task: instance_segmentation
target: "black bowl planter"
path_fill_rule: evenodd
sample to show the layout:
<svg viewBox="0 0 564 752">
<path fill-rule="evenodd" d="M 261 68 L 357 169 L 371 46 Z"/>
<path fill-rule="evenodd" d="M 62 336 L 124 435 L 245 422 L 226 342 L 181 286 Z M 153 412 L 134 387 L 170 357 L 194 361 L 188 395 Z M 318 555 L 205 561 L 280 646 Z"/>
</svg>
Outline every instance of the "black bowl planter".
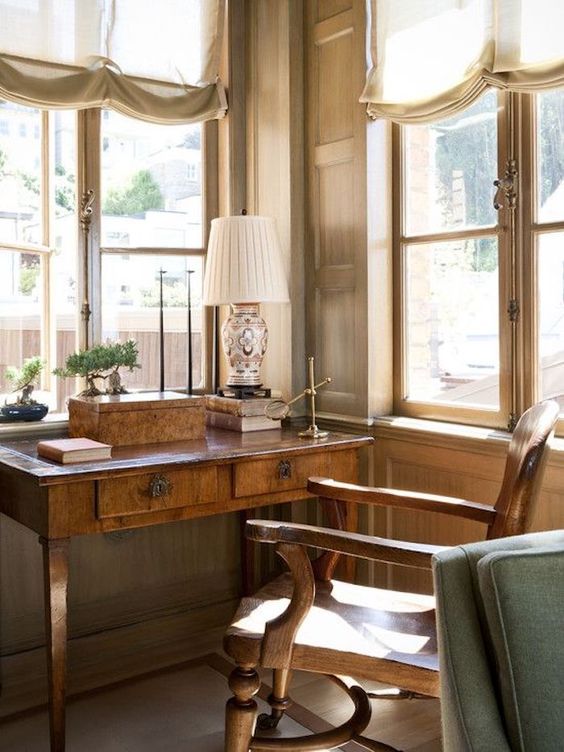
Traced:
<svg viewBox="0 0 564 752">
<path fill-rule="evenodd" d="M 13 422 L 29 422 L 42 420 L 47 414 L 49 409 L 48 405 L 40 403 L 33 403 L 35 404 L 23 405 L 11 404 L 0 407 L 0 423 Z"/>
</svg>

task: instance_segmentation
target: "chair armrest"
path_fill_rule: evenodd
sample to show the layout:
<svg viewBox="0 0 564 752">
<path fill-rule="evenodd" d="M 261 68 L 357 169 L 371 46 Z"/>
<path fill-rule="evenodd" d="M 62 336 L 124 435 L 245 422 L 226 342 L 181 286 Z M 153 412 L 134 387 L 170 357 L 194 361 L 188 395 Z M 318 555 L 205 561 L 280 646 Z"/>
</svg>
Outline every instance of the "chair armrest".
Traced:
<svg viewBox="0 0 564 752">
<path fill-rule="evenodd" d="M 431 569 L 431 558 L 433 554 L 446 550 L 447 547 L 409 542 L 396 541 L 360 534 L 294 523 L 280 522 L 268 520 L 251 520 L 246 523 L 246 536 L 253 540 L 272 544 L 281 543 L 297 544 L 346 554 L 357 557 L 399 565 L 427 569 Z"/>
<path fill-rule="evenodd" d="M 426 493 L 383 488 L 366 487 L 348 483 L 339 482 L 329 478 L 312 477 L 308 479 L 307 490 L 314 495 L 326 498 L 349 502 L 363 503 L 422 511 L 432 511 L 457 516 L 491 525 L 496 517 L 495 509 L 489 506 L 457 498 Z"/>
</svg>

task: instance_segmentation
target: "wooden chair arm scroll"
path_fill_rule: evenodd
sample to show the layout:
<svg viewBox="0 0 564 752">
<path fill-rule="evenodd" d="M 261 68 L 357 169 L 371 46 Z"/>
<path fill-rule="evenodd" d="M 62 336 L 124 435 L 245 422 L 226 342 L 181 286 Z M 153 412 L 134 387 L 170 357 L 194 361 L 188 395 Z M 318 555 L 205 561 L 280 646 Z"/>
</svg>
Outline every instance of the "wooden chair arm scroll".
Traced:
<svg viewBox="0 0 564 752">
<path fill-rule="evenodd" d="M 266 520 L 253 520 L 246 523 L 246 536 L 255 541 L 275 544 L 286 543 L 322 549 L 387 563 L 425 569 L 430 569 L 432 555 L 446 549 L 448 547 L 384 539 L 377 537 L 301 524 Z"/>
<path fill-rule="evenodd" d="M 311 477 L 308 481 L 307 489 L 311 494 L 321 497 L 347 502 L 363 503 L 422 511 L 429 511 L 457 516 L 491 525 L 496 517 L 496 511 L 490 506 L 457 498 L 426 493 L 383 488 L 365 487 L 343 482 L 339 482 L 329 478 Z"/>
<path fill-rule="evenodd" d="M 276 553 L 285 560 L 292 574 L 294 588 L 290 603 L 284 612 L 267 623 L 261 649 L 261 665 L 266 666 L 276 666 L 280 668 L 290 668 L 294 642 L 299 628 L 313 604 L 315 597 L 315 582 L 310 561 L 303 547 L 282 542 L 276 544 Z M 248 521 L 247 527 L 254 524 Z"/>
</svg>

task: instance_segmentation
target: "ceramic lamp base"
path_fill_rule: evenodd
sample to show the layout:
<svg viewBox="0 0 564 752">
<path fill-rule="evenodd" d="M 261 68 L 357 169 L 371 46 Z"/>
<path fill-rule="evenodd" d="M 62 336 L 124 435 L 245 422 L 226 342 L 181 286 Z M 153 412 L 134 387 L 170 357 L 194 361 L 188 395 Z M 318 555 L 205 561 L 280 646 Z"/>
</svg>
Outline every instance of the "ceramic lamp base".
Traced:
<svg viewBox="0 0 564 752">
<path fill-rule="evenodd" d="M 227 382 L 228 387 L 261 387 L 260 367 L 267 348 L 268 332 L 264 319 L 260 316 L 258 303 L 245 303 L 243 304 L 232 304 L 231 314 L 225 321 L 222 328 L 222 338 L 223 348 L 229 362 L 229 370 Z"/>
</svg>

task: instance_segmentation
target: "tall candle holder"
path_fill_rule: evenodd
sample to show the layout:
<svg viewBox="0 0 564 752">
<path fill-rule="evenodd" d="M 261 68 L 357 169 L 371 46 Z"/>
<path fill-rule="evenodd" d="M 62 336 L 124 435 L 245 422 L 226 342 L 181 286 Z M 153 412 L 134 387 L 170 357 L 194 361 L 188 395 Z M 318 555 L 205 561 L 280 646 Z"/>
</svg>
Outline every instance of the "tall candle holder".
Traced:
<svg viewBox="0 0 564 752">
<path fill-rule="evenodd" d="M 195 270 L 186 270 L 187 280 L 187 352 L 187 394 L 192 396 L 193 390 L 193 361 L 192 338 L 192 325 L 191 302 L 191 275 L 195 273 Z"/>
<path fill-rule="evenodd" d="M 163 277 L 167 272 L 161 268 L 158 273 L 160 276 L 159 318 L 159 332 L 160 338 L 159 342 L 160 368 L 160 391 L 165 392 L 165 366 L 164 343 L 164 309 L 163 286 Z"/>
<path fill-rule="evenodd" d="M 273 420 L 280 420 L 288 416 L 291 410 L 290 406 L 304 397 L 309 397 L 310 405 L 310 424 L 308 428 L 298 433 L 298 437 L 305 438 L 322 439 L 328 436 L 330 432 L 319 429 L 316 423 L 316 410 L 315 399 L 317 395 L 317 390 L 332 381 L 330 376 L 315 384 L 314 356 L 308 356 L 308 368 L 309 386 L 299 394 L 288 401 L 277 399 L 269 403 L 265 409 L 265 415 Z"/>
</svg>

